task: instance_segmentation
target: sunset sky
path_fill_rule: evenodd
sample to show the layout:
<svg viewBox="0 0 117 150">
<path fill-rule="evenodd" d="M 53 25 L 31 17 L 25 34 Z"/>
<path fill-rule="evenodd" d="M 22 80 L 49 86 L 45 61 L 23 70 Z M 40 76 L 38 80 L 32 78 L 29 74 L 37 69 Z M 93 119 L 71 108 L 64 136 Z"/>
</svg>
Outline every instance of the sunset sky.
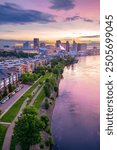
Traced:
<svg viewBox="0 0 117 150">
<path fill-rule="evenodd" d="M 82 37 L 85 39 L 90 39 L 88 40 L 95 38 L 95 39 L 99 38 L 99 29 L 100 7 L 99 0 L 0 0 L 0 39 L 10 39 L 27 40 L 31 40 L 35 37 L 42 39 L 54 39 L 69 38 Z"/>
</svg>

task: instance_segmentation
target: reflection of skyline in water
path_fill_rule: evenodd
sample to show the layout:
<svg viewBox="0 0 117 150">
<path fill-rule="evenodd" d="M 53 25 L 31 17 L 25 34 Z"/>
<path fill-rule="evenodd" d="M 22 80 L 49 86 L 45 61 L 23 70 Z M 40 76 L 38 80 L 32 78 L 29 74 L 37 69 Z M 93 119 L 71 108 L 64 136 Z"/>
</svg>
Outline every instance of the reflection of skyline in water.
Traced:
<svg viewBox="0 0 117 150">
<path fill-rule="evenodd" d="M 64 71 L 63 78 L 60 83 L 59 89 L 60 89 L 59 93 L 59 97 L 57 99 L 55 107 L 53 114 L 53 118 L 52 127 L 53 133 L 55 140 L 56 145 L 58 145 L 59 149 L 62 150 L 99 150 L 99 112 L 100 104 L 99 99 L 100 95 L 99 90 L 99 56 L 89 56 L 87 57 L 81 57 L 79 62 L 77 63 L 79 64 L 74 64 L 74 66 L 66 67 Z"/>
</svg>

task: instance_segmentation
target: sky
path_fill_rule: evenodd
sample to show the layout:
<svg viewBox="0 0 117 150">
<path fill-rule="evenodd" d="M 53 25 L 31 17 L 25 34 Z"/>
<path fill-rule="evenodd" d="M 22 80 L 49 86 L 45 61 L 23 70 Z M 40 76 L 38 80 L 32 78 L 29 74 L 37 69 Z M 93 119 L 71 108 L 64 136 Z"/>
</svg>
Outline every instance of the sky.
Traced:
<svg viewBox="0 0 117 150">
<path fill-rule="evenodd" d="M 99 39 L 100 16 L 100 1 L 98 0 L 0 0 L 0 39 L 9 39 L 26 40 L 30 40 L 34 38 L 45 39 L 71 39 L 75 38 L 93 40 Z"/>
</svg>

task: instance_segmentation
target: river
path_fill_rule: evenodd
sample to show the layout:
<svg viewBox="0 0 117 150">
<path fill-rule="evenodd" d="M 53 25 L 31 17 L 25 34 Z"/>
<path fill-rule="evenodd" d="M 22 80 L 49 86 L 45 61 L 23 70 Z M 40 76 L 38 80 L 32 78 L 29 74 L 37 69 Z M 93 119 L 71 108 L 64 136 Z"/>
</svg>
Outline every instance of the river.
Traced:
<svg viewBox="0 0 117 150">
<path fill-rule="evenodd" d="M 100 69 L 100 56 L 88 56 L 84 57 L 79 57 L 79 62 L 75 64 L 68 67 L 65 67 L 63 75 L 63 79 L 61 79 L 59 87 L 59 96 L 56 101 L 55 106 L 53 113 L 52 120 L 52 133 L 54 138 L 55 146 L 54 150 L 99 150 L 100 148 L 100 75 L 99 77 L 100 72 L 99 67 Z"/>
</svg>

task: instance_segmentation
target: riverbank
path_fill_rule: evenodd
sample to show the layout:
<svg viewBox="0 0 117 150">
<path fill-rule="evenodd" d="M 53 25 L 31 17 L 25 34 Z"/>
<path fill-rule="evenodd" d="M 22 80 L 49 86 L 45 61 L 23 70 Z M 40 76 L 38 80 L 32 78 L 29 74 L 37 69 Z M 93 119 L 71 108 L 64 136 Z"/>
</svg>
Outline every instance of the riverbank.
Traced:
<svg viewBox="0 0 117 150">
<path fill-rule="evenodd" d="M 53 112 L 55 105 L 56 99 L 58 95 L 58 91 L 56 92 L 53 90 L 50 97 L 48 98 L 49 97 L 44 97 L 44 98 L 39 109 L 39 117 L 43 116 L 41 115 L 46 115 L 48 117 L 49 121 L 49 123 L 47 129 L 44 131 L 42 131 L 42 135 L 43 141 L 46 141 L 44 142 L 42 143 L 44 144 L 39 144 L 40 148 L 41 149 L 46 150 L 50 150 L 50 149 L 52 150 L 54 145 L 54 140 L 52 136 L 52 127 L 51 129 L 52 123 L 51 125 L 52 121 L 52 118 Z M 57 80 L 57 86 L 59 90 L 59 85 L 62 75 L 60 75 Z M 47 110 L 45 107 L 45 101 L 48 100 L 49 102 L 49 107 Z M 47 145 L 47 142 L 49 138 L 51 138 L 51 142 L 49 141 L 51 143 L 51 147 L 48 143 Z M 34 149 L 37 150 L 38 148 L 36 149 L 36 146 Z"/>
</svg>

